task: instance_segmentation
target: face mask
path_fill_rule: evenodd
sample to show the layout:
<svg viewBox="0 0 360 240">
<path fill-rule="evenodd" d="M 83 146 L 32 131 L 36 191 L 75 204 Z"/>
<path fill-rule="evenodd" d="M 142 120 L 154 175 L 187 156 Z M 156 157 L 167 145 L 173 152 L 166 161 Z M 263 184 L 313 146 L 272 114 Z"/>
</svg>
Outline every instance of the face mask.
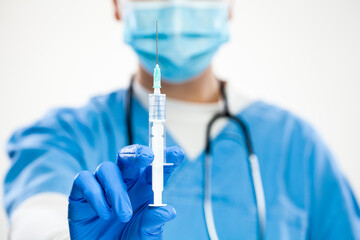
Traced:
<svg viewBox="0 0 360 240">
<path fill-rule="evenodd" d="M 165 81 L 173 83 L 182 83 L 202 73 L 211 63 L 213 57 L 219 47 L 229 39 L 228 23 L 229 11 L 229 1 L 194 1 L 185 0 L 181 1 L 123 1 L 124 33 L 125 42 L 133 48 L 139 57 L 140 63 L 147 72 L 152 73 L 156 63 L 156 21 L 158 21 L 159 54 L 158 58 L 163 77 Z"/>
</svg>

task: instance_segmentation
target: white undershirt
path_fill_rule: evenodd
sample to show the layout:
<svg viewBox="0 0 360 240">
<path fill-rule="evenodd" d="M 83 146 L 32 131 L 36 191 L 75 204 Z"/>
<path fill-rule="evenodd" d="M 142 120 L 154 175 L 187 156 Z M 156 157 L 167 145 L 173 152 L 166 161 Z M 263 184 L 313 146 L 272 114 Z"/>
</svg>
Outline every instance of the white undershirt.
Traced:
<svg viewBox="0 0 360 240">
<path fill-rule="evenodd" d="M 195 161 L 199 154 L 204 150 L 206 141 L 205 137 L 207 125 L 213 116 L 217 113 L 221 112 L 224 108 L 224 102 L 221 100 L 215 103 L 194 103 L 167 98 L 166 103 L 166 127 L 169 134 L 180 146 L 184 150 L 190 161 Z M 242 95 L 235 92 L 226 84 L 226 89 L 229 100 L 230 110 L 233 113 L 237 113 L 249 103 L 248 99 L 241 97 Z M 134 93 L 136 98 L 138 99 L 145 109 L 148 109 L 148 97 L 150 92 L 137 82 L 134 82 Z M 227 120 L 219 120 L 214 126 L 211 133 L 215 137 L 225 125 Z"/>
<path fill-rule="evenodd" d="M 68 203 L 67 196 L 55 193 L 41 193 L 27 199 L 15 210 L 10 219 L 10 239 L 16 240 L 23 239 L 34 239 L 38 240 L 53 239 L 70 239 L 67 217 L 67 207 Z M 223 109 L 223 100 L 216 103 L 204 104 L 186 102 L 167 98 L 167 130 L 171 136 L 184 150 L 189 160 L 194 161 L 203 150 L 205 146 L 205 136 L 207 124 L 214 115 Z M 252 102 L 248 99 L 243 97 L 231 84 L 227 84 L 226 88 L 229 104 L 230 111 L 235 114 L 239 112 Z M 149 92 L 139 84 L 135 82 L 134 87 L 134 92 L 135 96 L 146 109 L 148 109 L 148 96 Z M 220 120 L 214 126 L 212 132 L 212 136 L 216 136 L 226 124 L 226 120 Z"/>
</svg>

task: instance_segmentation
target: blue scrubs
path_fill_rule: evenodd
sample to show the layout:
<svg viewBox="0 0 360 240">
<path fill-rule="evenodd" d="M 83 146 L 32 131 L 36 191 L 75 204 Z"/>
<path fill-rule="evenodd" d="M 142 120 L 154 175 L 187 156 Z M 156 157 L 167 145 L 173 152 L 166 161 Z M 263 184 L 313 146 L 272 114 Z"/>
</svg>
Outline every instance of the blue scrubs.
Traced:
<svg viewBox="0 0 360 240">
<path fill-rule="evenodd" d="M 247 122 L 252 136 L 255 152 L 258 154 L 266 198 L 267 218 L 266 239 L 360 239 L 360 210 L 352 191 L 328 149 L 310 126 L 288 112 L 262 102 L 255 102 L 237 114 Z M 57 109 L 39 121 L 14 133 L 7 146 L 8 153 L 12 163 L 5 180 L 5 192 L 4 199 L 7 213 L 11 214 L 22 201 L 36 194 L 46 192 L 58 192 L 68 195 L 75 175 L 82 170 L 94 171 L 102 161 L 115 161 L 117 150 L 127 145 L 125 117 L 125 90 L 121 90 L 108 95 L 93 98 L 87 106 L 77 109 Z M 213 141 L 213 194 L 212 199 L 215 222 L 220 239 L 256 239 L 257 229 L 256 208 L 242 132 L 233 123 L 229 123 Z M 194 161 L 190 161 L 186 158 L 170 178 L 164 193 L 165 202 L 173 205 L 177 212 L 177 217 L 165 226 L 165 239 L 206 239 L 207 235 L 203 212 L 203 172 L 204 152 Z M 133 121 L 134 142 L 148 146 L 148 113 L 135 98 L 132 111 Z M 166 141 L 168 146 L 177 145 L 169 134 Z"/>
</svg>

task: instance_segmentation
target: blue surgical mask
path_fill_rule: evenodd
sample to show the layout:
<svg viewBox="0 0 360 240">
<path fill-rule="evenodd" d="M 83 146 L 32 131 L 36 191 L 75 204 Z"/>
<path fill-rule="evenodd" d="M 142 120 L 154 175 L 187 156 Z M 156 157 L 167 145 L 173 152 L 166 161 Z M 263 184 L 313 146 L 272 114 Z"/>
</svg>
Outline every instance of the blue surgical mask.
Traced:
<svg viewBox="0 0 360 240">
<path fill-rule="evenodd" d="M 219 47 L 229 39 L 228 21 L 229 13 L 229 1 L 194 1 L 184 0 L 182 1 L 127 1 L 123 3 L 124 27 L 124 34 L 125 42 L 133 48 L 139 57 L 140 63 L 147 72 L 152 73 L 156 62 L 155 22 L 158 21 L 159 43 L 159 64 L 162 71 L 162 75 L 165 81 L 173 83 L 180 83 L 185 82 L 201 74 L 211 63 L 213 57 Z"/>
</svg>

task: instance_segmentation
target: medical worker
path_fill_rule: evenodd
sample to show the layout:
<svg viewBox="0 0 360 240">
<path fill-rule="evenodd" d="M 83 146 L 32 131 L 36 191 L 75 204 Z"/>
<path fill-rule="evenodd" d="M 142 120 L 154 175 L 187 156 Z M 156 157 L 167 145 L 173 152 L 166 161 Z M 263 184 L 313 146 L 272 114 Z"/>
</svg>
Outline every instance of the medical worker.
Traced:
<svg viewBox="0 0 360 240">
<path fill-rule="evenodd" d="M 6 149 L 12 165 L 5 178 L 5 207 L 10 220 L 10 235 L 12 239 L 149 239 L 209 239 L 209 234 L 204 215 L 204 171 L 206 130 L 210 120 L 217 114 L 226 110 L 243 121 L 247 127 L 253 149 L 258 158 L 266 210 L 266 223 L 263 234 L 260 228 L 258 214 L 261 210 L 257 204 L 262 199 L 255 199 L 253 177 L 249 168 L 248 150 L 245 132 L 233 121 L 222 119 L 213 124 L 210 137 L 212 165 L 211 182 L 211 206 L 216 235 L 220 239 L 259 239 L 261 233 L 267 239 L 313 239 L 342 240 L 360 239 L 360 215 L 359 206 L 350 187 L 329 150 L 311 126 L 289 112 L 272 105 L 247 98 L 229 83 L 225 83 L 216 78 L 212 71 L 211 62 L 218 48 L 229 40 L 228 25 L 231 7 L 228 1 L 146 1 L 114 0 L 116 18 L 124 23 L 124 41 L 133 48 L 139 59 L 139 68 L 132 78 L 132 87 L 92 98 L 88 104 L 79 108 L 63 108 L 52 111 L 36 122 L 15 132 L 10 139 Z M 167 94 L 167 140 L 166 159 L 175 165 L 165 167 L 165 187 L 163 196 L 166 207 L 148 207 L 152 200 L 151 179 L 151 163 L 154 156 L 148 145 L 148 95 L 152 90 L 152 72 L 155 65 L 155 20 L 159 22 L 159 64 L 162 70 L 163 82 L 162 92 Z"/>
</svg>

